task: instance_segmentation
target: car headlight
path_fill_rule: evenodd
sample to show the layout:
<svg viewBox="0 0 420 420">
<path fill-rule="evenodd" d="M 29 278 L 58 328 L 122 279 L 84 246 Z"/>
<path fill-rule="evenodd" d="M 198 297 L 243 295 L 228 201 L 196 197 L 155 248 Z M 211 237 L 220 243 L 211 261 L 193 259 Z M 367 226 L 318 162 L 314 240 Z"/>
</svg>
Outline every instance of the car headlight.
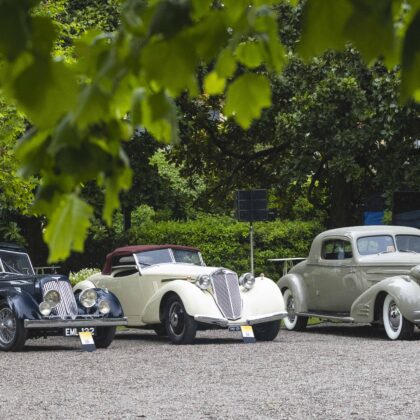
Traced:
<svg viewBox="0 0 420 420">
<path fill-rule="evenodd" d="M 250 273 L 246 273 L 239 277 L 239 284 L 245 288 L 245 289 L 249 290 L 254 286 L 255 282 L 255 277 Z"/>
<path fill-rule="evenodd" d="M 60 303 L 61 299 L 60 293 L 56 290 L 49 290 L 44 296 L 44 302 L 45 302 L 49 305 L 50 309 L 53 309 L 54 308 Z"/>
<path fill-rule="evenodd" d="M 79 296 L 79 300 L 80 304 L 86 308 L 90 308 L 95 305 L 95 304 L 97 300 L 97 294 L 95 290 L 91 288 L 82 291 Z"/>
<path fill-rule="evenodd" d="M 211 280 L 210 276 L 206 274 L 202 274 L 197 278 L 196 283 L 197 286 L 202 289 L 205 290 L 209 288 L 211 284 Z"/>
<path fill-rule="evenodd" d="M 108 314 L 110 311 L 110 306 L 108 302 L 104 300 L 103 300 L 99 302 L 98 307 L 99 312 L 104 315 Z"/>
<path fill-rule="evenodd" d="M 40 303 L 39 306 L 40 313 L 44 316 L 49 316 L 52 310 L 52 309 L 49 303 L 44 301 Z"/>
</svg>

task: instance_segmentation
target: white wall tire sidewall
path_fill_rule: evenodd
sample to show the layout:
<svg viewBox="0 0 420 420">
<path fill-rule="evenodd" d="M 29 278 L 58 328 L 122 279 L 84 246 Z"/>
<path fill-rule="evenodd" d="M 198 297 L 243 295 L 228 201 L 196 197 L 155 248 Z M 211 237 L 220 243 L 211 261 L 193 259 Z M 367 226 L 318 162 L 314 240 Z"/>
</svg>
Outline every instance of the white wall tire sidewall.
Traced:
<svg viewBox="0 0 420 420">
<path fill-rule="evenodd" d="M 392 303 L 396 303 L 394 299 L 391 295 L 387 295 L 384 301 L 383 308 L 383 322 L 385 329 L 387 335 L 389 339 L 393 340 L 397 340 L 399 337 L 401 333 L 403 324 L 403 317 L 401 313 L 400 323 L 399 326 L 397 330 L 394 330 L 391 326 L 389 316 L 389 308 Z"/>
<path fill-rule="evenodd" d="M 296 326 L 298 319 L 299 318 L 295 315 L 293 322 L 287 316 L 283 319 L 284 323 L 285 326 L 287 330 L 293 330 Z M 291 293 L 290 289 L 286 289 L 286 290 L 283 295 L 286 308 L 287 311 L 288 300 L 291 298 L 295 299 L 294 298 L 292 292 Z"/>
</svg>

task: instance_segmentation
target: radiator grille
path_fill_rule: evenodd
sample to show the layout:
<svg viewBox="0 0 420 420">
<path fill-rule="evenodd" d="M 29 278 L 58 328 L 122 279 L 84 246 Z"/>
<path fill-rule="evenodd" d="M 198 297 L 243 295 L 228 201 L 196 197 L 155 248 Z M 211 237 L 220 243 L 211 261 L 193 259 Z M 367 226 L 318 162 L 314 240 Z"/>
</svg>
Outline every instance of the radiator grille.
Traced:
<svg viewBox="0 0 420 420">
<path fill-rule="evenodd" d="M 242 302 L 239 287 L 237 274 L 226 270 L 220 270 L 214 273 L 213 273 L 211 277 L 213 290 L 215 295 L 216 301 L 225 318 L 232 320 L 240 318 L 242 311 Z"/>
<path fill-rule="evenodd" d="M 42 287 L 44 296 L 49 290 L 57 290 L 60 294 L 61 300 L 59 304 L 51 311 L 52 315 L 56 315 L 62 318 L 70 316 L 71 318 L 75 319 L 78 313 L 78 308 L 73 291 L 69 282 L 65 280 L 57 279 L 53 278 L 45 283 L 44 283 Z"/>
</svg>

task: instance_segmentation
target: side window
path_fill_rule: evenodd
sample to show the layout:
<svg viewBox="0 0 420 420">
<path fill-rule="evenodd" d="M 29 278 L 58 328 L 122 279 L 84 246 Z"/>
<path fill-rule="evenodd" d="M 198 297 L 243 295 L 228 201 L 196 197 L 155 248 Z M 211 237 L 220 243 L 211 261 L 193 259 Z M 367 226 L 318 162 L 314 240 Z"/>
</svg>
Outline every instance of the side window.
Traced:
<svg viewBox="0 0 420 420">
<path fill-rule="evenodd" d="M 353 258 L 351 244 L 349 241 L 338 239 L 330 239 L 332 240 L 327 240 L 323 242 L 321 254 L 322 259 L 329 260 L 341 260 Z"/>
</svg>

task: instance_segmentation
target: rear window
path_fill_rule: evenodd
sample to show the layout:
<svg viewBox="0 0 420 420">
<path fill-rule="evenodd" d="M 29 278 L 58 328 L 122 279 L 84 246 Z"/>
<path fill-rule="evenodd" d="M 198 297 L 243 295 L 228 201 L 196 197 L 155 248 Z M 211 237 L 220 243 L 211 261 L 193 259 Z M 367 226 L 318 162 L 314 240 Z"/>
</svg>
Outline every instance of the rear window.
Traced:
<svg viewBox="0 0 420 420">
<path fill-rule="evenodd" d="M 322 251 L 322 258 L 326 260 L 340 260 L 349 259 L 353 257 L 351 245 L 349 241 L 338 239 L 331 239 L 323 242 Z"/>
</svg>

